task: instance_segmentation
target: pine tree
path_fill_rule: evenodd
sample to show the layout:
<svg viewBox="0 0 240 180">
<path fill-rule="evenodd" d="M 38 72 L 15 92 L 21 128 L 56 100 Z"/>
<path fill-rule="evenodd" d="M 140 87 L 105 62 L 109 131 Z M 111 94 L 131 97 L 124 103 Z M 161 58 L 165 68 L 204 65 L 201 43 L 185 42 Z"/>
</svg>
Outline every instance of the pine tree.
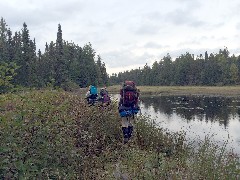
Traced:
<svg viewBox="0 0 240 180">
<path fill-rule="evenodd" d="M 81 82 L 84 87 L 88 86 L 92 84 L 93 85 L 98 85 L 98 78 L 97 67 L 94 60 L 95 58 L 95 52 L 90 42 L 83 47 L 81 59 L 81 64 L 80 64 L 82 69 L 81 74 Z"/>
<path fill-rule="evenodd" d="M 104 62 L 102 62 L 101 69 L 101 74 L 103 82 L 104 85 L 108 85 L 109 83 L 109 78 L 108 74 L 106 70 L 106 67 Z"/>
<path fill-rule="evenodd" d="M 22 57 L 22 52 L 21 43 L 22 45 L 21 37 L 21 33 L 19 32 L 15 32 L 15 36 L 14 34 L 12 45 L 13 45 L 13 56 L 14 56 L 13 58 L 15 62 L 19 65 L 20 65 Z"/>
<path fill-rule="evenodd" d="M 7 46 L 8 60 L 11 62 L 15 61 L 14 60 L 14 49 L 13 44 L 12 33 L 10 29 L 8 29 L 7 32 Z"/>
<path fill-rule="evenodd" d="M 99 84 L 102 85 L 106 85 L 104 86 L 108 85 L 108 79 L 109 79 L 108 75 L 106 71 L 105 63 L 102 63 L 102 60 L 100 55 L 97 56 L 97 61 L 96 63 L 99 70 L 98 77 L 99 75 Z"/>
<path fill-rule="evenodd" d="M 66 62 L 64 58 L 64 51 L 63 46 L 62 31 L 61 26 L 62 25 L 58 24 L 58 28 L 56 44 L 56 60 L 54 64 L 55 77 L 55 86 L 59 86 L 59 87 L 67 81 L 67 69 Z"/>
<path fill-rule="evenodd" d="M 7 62 L 9 61 L 8 57 L 7 46 L 7 25 L 4 19 L 2 18 L 1 17 L 0 24 L 0 62 Z"/>
<path fill-rule="evenodd" d="M 35 61 L 36 63 L 36 47 L 34 41 L 31 41 L 30 38 L 29 31 L 27 27 L 26 23 L 24 23 L 21 35 L 21 59 L 18 59 L 18 65 L 20 65 L 17 76 L 18 82 L 21 85 L 29 87 L 34 85 L 36 81 L 36 76 L 34 66 Z"/>
</svg>

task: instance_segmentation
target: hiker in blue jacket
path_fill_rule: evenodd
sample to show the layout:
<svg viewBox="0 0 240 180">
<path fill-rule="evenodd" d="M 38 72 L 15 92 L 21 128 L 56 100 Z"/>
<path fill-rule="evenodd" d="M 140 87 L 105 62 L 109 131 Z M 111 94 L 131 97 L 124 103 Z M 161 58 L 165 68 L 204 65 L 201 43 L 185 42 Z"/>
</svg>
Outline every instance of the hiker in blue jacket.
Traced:
<svg viewBox="0 0 240 180">
<path fill-rule="evenodd" d="M 97 101 L 98 95 L 97 87 L 93 85 L 91 85 L 90 84 L 89 89 L 86 94 L 86 98 L 88 102 L 88 104 L 95 105 L 93 104 Z"/>
</svg>

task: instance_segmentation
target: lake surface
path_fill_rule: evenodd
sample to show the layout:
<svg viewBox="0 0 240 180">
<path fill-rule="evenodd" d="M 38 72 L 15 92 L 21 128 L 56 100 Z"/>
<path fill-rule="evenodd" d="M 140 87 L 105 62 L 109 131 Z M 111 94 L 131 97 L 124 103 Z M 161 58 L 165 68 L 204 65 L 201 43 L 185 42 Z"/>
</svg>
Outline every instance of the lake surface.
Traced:
<svg viewBox="0 0 240 180">
<path fill-rule="evenodd" d="M 183 130 L 186 132 L 186 136 L 188 140 L 203 140 L 207 134 L 209 136 L 214 135 L 210 138 L 218 144 L 223 145 L 226 140 L 230 143 L 226 146 L 229 149 L 233 148 L 233 151 L 240 154 L 240 98 L 213 97 L 197 96 L 161 96 L 155 97 L 147 96 L 145 97 L 141 97 L 140 105 L 141 109 L 141 114 L 149 116 L 153 119 L 155 119 L 159 127 L 166 128 L 171 132 L 175 132 Z"/>
</svg>

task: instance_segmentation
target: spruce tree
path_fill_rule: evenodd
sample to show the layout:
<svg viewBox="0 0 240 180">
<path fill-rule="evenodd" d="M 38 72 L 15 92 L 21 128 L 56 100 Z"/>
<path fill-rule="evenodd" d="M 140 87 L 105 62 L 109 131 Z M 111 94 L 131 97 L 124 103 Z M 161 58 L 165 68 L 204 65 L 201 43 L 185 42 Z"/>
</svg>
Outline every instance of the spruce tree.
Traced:
<svg viewBox="0 0 240 180">
<path fill-rule="evenodd" d="M 7 32 L 7 46 L 8 60 L 11 62 L 15 61 L 14 60 L 14 49 L 13 44 L 12 33 L 10 29 L 8 29 Z"/>
<path fill-rule="evenodd" d="M 104 85 L 105 83 L 103 81 L 102 66 L 101 58 L 100 55 L 98 55 L 96 64 L 97 66 L 98 81 L 99 86 L 100 85 Z"/>
<path fill-rule="evenodd" d="M 55 86 L 61 86 L 61 84 L 64 84 L 67 80 L 67 69 L 66 62 L 64 58 L 64 51 L 63 46 L 62 31 L 61 26 L 62 25 L 58 24 L 58 28 L 56 44 L 56 60 L 54 64 L 55 77 Z"/>
<path fill-rule="evenodd" d="M 7 40 L 7 25 L 4 19 L 2 18 L 1 17 L 0 24 L 0 62 L 7 62 L 9 61 L 8 57 Z"/>
<path fill-rule="evenodd" d="M 27 87 L 34 86 L 36 80 L 36 76 L 35 71 L 34 64 L 36 61 L 36 49 L 34 41 L 31 41 L 30 38 L 29 31 L 26 23 L 24 23 L 21 35 L 21 58 L 19 62 L 18 63 L 20 66 L 17 77 L 18 80 L 20 85 L 27 86 Z"/>
</svg>

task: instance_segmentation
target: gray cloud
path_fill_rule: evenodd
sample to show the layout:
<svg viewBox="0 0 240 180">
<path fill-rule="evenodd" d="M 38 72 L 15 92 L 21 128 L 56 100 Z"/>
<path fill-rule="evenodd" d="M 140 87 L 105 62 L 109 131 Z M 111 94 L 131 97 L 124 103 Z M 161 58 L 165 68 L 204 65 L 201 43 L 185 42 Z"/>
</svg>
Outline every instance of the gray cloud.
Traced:
<svg viewBox="0 0 240 180">
<path fill-rule="evenodd" d="M 239 30 L 240 30 L 240 23 L 239 21 L 236 25 L 236 29 Z"/>
<path fill-rule="evenodd" d="M 186 41 L 178 43 L 178 46 L 189 45 L 189 46 L 192 45 L 199 45 L 200 44 L 200 40 L 196 39 L 193 39 L 189 41 Z"/>
<path fill-rule="evenodd" d="M 163 45 L 153 42 L 149 42 L 147 43 L 143 46 L 144 48 L 155 49 L 160 49 L 164 47 Z M 166 46 L 165 45 L 165 47 L 166 47 Z"/>
<path fill-rule="evenodd" d="M 113 68 L 124 67 L 129 65 L 130 64 L 139 64 L 144 65 L 152 56 L 151 54 L 145 53 L 143 55 L 137 56 L 130 51 L 128 50 L 122 50 L 120 51 L 112 51 L 101 54 L 101 56 L 105 57 L 104 59 L 106 63 L 109 67 Z"/>
<path fill-rule="evenodd" d="M 68 3 L 67 3 L 60 1 L 43 1 L 42 3 L 38 3 L 31 1 L 27 2 L 27 6 L 29 6 L 26 11 L 24 6 L 17 6 L 19 5 L 14 6 L 9 3 L 9 4 L 4 3 L 0 4 L 1 8 L 0 9 L 2 13 L 3 16 L 6 16 L 7 20 L 9 23 L 14 25 L 21 24 L 22 26 L 23 22 L 25 22 L 33 26 L 37 26 L 40 24 L 44 23 L 48 24 L 52 22 L 57 23 L 55 22 L 59 22 L 73 18 L 77 13 L 81 13 L 82 7 L 83 9 L 84 4 L 80 2 L 73 0 L 75 1 L 68 1 Z"/>
<path fill-rule="evenodd" d="M 158 11 L 146 13 L 143 13 L 140 17 L 141 20 L 139 24 L 136 25 L 137 29 L 135 32 L 139 35 L 155 35 L 161 32 L 165 32 L 169 25 L 170 24 L 174 26 L 187 26 L 192 28 L 209 27 L 208 23 L 200 19 L 196 16 L 194 14 L 194 9 L 198 7 L 198 3 L 194 4 L 196 7 L 191 6 L 191 9 L 180 9 L 182 8 L 172 10 L 172 11 L 165 13 Z M 214 25 L 218 27 L 219 24 Z"/>
<path fill-rule="evenodd" d="M 207 24 L 203 21 L 199 20 L 191 14 L 192 13 L 184 10 L 177 10 L 166 14 L 165 16 L 165 20 L 168 22 L 178 26 L 181 25 L 187 25 L 193 27 L 198 28 L 202 26 L 204 26 Z"/>
<path fill-rule="evenodd" d="M 106 59 L 106 63 L 110 64 L 109 67 L 115 67 L 124 66 L 128 65 L 128 62 L 131 61 L 135 61 L 137 60 L 132 57 L 134 57 L 132 53 L 128 51 L 112 51 L 102 54 L 105 58 Z"/>
<path fill-rule="evenodd" d="M 154 35 L 158 33 L 159 31 L 159 27 L 157 25 L 153 25 L 147 24 L 146 25 L 142 25 L 139 27 L 138 28 L 135 32 L 139 35 Z"/>
<path fill-rule="evenodd" d="M 135 22 L 135 25 L 133 29 L 135 29 L 134 33 L 135 32 L 138 35 L 155 35 L 159 33 L 163 30 L 163 27 L 165 23 L 164 21 L 164 17 L 162 13 L 160 12 L 158 12 L 154 11 L 156 12 L 143 13 L 138 16 L 138 19 L 134 20 L 138 22 L 137 25 Z"/>
</svg>

